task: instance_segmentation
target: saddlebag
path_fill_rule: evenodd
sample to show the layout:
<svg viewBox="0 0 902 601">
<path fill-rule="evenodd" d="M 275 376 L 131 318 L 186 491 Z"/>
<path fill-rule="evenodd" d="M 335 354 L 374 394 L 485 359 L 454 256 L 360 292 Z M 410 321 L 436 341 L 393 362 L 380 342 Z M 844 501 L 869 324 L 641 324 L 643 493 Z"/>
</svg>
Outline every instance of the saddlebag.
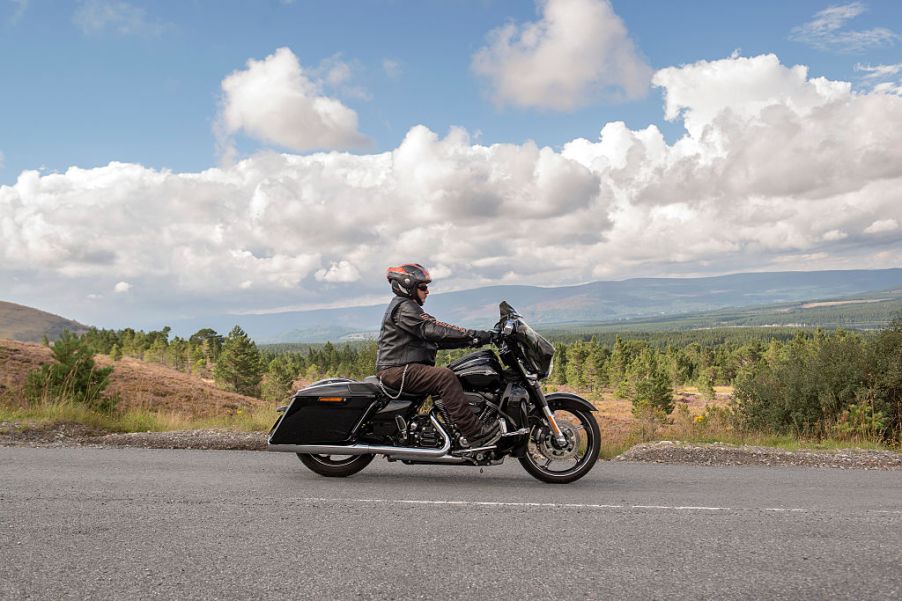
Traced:
<svg viewBox="0 0 902 601">
<path fill-rule="evenodd" d="M 370 413 L 378 410 L 377 388 L 369 384 L 346 380 L 330 380 L 316 383 L 295 393 L 279 421 L 274 425 L 269 438 L 269 444 L 343 444 L 353 442 L 359 425 Z"/>
</svg>

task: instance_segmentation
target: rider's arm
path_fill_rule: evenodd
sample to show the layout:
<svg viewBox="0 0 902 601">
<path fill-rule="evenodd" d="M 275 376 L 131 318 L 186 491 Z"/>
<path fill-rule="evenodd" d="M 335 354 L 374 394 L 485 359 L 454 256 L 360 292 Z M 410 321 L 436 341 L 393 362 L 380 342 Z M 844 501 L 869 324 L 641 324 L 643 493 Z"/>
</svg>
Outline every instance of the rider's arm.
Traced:
<svg viewBox="0 0 902 601">
<path fill-rule="evenodd" d="M 435 343 L 441 348 L 460 348 L 472 345 L 477 336 L 473 330 L 469 330 L 439 321 L 409 301 L 400 304 L 395 314 L 395 321 L 400 328 L 421 339 Z"/>
</svg>

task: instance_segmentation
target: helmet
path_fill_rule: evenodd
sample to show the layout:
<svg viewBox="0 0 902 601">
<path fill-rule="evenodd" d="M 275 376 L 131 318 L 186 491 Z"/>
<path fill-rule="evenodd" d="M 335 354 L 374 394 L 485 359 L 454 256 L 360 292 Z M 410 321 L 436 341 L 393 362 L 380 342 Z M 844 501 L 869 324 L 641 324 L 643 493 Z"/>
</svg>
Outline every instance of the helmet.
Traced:
<svg viewBox="0 0 902 601">
<path fill-rule="evenodd" d="M 411 298 L 418 301 L 416 293 L 417 286 L 421 284 L 427 284 L 432 281 L 429 272 L 420 264 L 412 263 L 388 268 L 386 274 L 387 279 L 390 284 L 394 293 L 399 296 Z"/>
</svg>

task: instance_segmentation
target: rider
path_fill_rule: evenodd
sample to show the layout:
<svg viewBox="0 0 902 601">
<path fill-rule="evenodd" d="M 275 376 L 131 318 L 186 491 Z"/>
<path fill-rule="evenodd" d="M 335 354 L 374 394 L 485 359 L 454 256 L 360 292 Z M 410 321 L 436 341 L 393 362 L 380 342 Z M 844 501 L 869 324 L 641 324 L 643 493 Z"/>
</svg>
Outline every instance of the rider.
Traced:
<svg viewBox="0 0 902 601">
<path fill-rule="evenodd" d="M 389 304 L 384 316 L 378 341 L 377 373 L 384 385 L 409 393 L 440 396 L 448 414 L 462 434 L 461 445 L 473 448 L 494 444 L 502 436 L 498 424 L 482 425 L 466 402 L 461 384 L 453 371 L 448 368 L 435 366 L 437 350 L 443 349 L 481 346 L 491 341 L 493 332 L 480 330 L 469 330 L 439 321 L 421 309 L 429 293 L 428 284 L 432 281 L 427 269 L 416 263 L 387 268 L 386 274 L 395 296 Z"/>
</svg>

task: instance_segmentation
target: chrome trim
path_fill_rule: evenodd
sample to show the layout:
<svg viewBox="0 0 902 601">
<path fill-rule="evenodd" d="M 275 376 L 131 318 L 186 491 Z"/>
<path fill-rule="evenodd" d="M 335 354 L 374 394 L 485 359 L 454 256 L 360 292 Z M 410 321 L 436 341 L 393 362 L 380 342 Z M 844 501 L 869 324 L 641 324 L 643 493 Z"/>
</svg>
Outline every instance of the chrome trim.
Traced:
<svg viewBox="0 0 902 601">
<path fill-rule="evenodd" d="M 424 459 L 441 458 L 447 454 L 451 446 L 451 438 L 436 419 L 434 415 L 430 414 L 430 421 L 444 439 L 444 444 L 438 449 L 407 447 L 386 446 L 362 444 L 344 445 L 305 445 L 283 444 L 272 444 L 268 442 L 267 451 L 289 452 L 313 454 L 342 455 L 382 454 L 389 457 L 401 459 Z"/>
<path fill-rule="evenodd" d="M 445 455 L 440 457 L 426 458 L 421 460 L 417 459 L 412 460 L 419 464 L 453 464 L 457 465 L 464 464 L 472 464 L 473 460 L 471 458 L 457 457 L 450 455 Z"/>
<path fill-rule="evenodd" d="M 477 452 L 481 452 L 489 450 L 496 449 L 498 445 L 494 444 L 492 445 L 486 446 L 469 449 L 463 449 L 452 452 L 452 456 L 463 456 L 471 454 Z"/>
</svg>

